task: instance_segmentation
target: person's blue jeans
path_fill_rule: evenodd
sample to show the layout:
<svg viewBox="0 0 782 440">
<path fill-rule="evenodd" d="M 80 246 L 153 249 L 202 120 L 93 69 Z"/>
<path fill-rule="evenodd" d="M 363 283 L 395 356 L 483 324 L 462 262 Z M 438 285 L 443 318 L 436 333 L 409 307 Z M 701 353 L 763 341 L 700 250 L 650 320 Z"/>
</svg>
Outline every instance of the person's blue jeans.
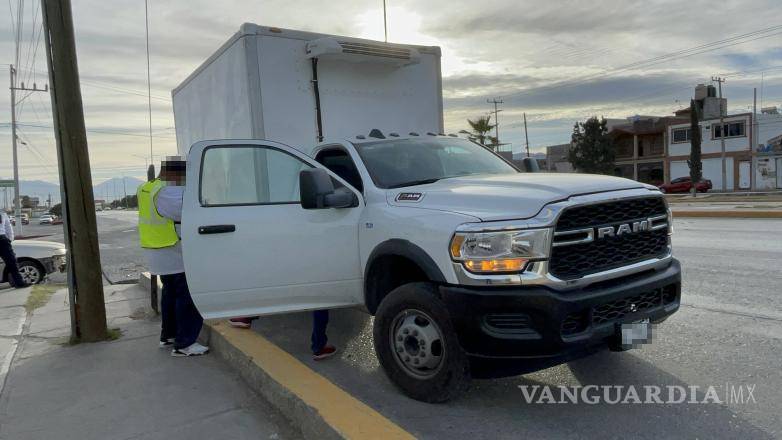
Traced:
<svg viewBox="0 0 782 440">
<path fill-rule="evenodd" d="M 314 354 L 319 352 L 327 344 L 328 340 L 326 333 L 326 329 L 329 321 L 329 310 L 318 310 L 313 312 L 313 329 L 311 339 L 311 349 Z"/>
<path fill-rule="evenodd" d="M 181 349 L 193 344 L 197 339 L 203 323 L 203 319 L 193 303 L 187 284 L 186 278 L 184 273 L 164 275 L 159 276 L 163 285 L 161 303 L 162 326 L 160 340 L 164 341 L 171 338 L 175 338 L 174 349 Z"/>
</svg>

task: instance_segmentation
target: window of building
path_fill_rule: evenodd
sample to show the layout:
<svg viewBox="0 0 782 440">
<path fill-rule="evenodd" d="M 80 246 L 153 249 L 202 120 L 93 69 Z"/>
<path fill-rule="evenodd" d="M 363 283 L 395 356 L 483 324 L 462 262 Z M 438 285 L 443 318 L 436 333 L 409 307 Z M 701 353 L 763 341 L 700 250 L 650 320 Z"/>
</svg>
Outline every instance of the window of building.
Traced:
<svg viewBox="0 0 782 440">
<path fill-rule="evenodd" d="M 691 128 L 678 128 L 672 130 L 673 143 L 681 143 L 690 142 L 692 138 L 691 137 Z"/>
<path fill-rule="evenodd" d="M 726 123 L 721 127 L 719 123 L 712 125 L 712 130 L 713 138 L 716 139 L 723 137 L 723 133 L 727 133 L 726 137 L 742 137 L 746 136 L 745 123 L 744 121 L 734 122 Z"/>
</svg>

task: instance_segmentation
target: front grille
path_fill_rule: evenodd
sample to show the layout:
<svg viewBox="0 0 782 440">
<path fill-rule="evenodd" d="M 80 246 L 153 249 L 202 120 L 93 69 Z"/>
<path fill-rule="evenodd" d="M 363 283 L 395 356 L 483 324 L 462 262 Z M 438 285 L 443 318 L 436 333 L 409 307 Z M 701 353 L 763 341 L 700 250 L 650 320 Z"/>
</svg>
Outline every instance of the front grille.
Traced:
<svg viewBox="0 0 782 440">
<path fill-rule="evenodd" d="M 617 299 L 590 307 L 567 315 L 560 325 L 560 332 L 563 337 L 571 336 L 586 331 L 590 325 L 599 325 L 616 322 L 622 322 L 624 318 L 636 315 L 642 315 L 646 312 L 674 303 L 678 298 L 677 286 L 673 284 L 664 287 L 655 289 L 629 297 Z"/>
<path fill-rule="evenodd" d="M 609 302 L 593 308 L 592 323 L 598 325 L 607 322 L 619 320 L 628 314 L 642 312 L 658 307 L 662 304 L 662 289 L 655 289 L 655 290 L 638 295 Z"/>
<path fill-rule="evenodd" d="M 650 230 L 597 239 L 587 242 L 553 247 L 549 267 L 550 273 L 561 279 L 568 280 L 576 279 L 586 275 L 624 266 L 650 258 L 664 256 L 668 250 L 668 227 L 652 231 Z M 663 215 L 667 213 L 663 199 L 658 197 L 623 200 L 575 207 L 564 210 L 557 223 L 556 232 L 562 232 L 643 221 L 651 217 Z"/>
</svg>

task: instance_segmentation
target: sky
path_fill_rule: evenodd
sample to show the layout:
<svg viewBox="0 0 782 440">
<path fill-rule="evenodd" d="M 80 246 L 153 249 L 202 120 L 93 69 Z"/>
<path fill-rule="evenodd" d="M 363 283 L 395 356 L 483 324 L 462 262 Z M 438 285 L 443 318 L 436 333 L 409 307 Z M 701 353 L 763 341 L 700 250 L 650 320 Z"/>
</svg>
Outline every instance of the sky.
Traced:
<svg viewBox="0 0 782 440">
<path fill-rule="evenodd" d="M 753 88 L 757 88 L 764 106 L 782 105 L 782 26 L 775 18 L 782 16 L 782 3 L 778 0 L 673 1 L 649 0 L 584 1 L 500 0 L 467 1 L 459 0 L 387 0 L 389 42 L 441 46 L 446 132 L 468 129 L 467 120 L 484 116 L 493 108 L 486 99 L 503 99 L 499 116 L 501 141 L 510 143 L 515 152 L 525 148 L 522 114 L 526 112 L 531 152 L 545 151 L 545 146 L 568 142 L 574 123 L 592 116 L 623 118 L 634 115 L 668 115 L 689 103 L 695 85 L 718 75 L 727 78 L 722 88 L 731 112 L 746 112 L 752 109 Z M 156 161 L 177 151 L 170 92 L 245 22 L 383 41 L 382 1 L 251 0 L 149 0 L 149 28 L 152 99 L 152 146 Z M 94 183 L 120 176 L 144 177 L 149 154 L 144 0 L 73 0 L 73 16 L 91 163 Z M 20 138 L 26 143 L 19 148 L 20 179 L 58 182 L 49 93 L 34 92 L 19 105 Z M 20 74 L 26 85 L 47 83 L 43 44 L 39 42 L 40 4 L 37 0 L 10 0 L 7 11 L 0 13 L 0 63 L 5 70 L 15 59 L 15 15 L 21 1 L 23 8 Z M 10 95 L 0 93 L 0 177 L 11 176 Z"/>
</svg>

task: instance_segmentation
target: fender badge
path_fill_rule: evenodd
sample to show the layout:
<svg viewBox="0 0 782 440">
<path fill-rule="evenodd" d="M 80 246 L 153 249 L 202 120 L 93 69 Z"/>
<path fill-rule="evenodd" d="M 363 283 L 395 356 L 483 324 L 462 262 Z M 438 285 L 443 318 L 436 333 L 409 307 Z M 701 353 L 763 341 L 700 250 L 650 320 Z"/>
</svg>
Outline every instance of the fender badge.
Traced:
<svg viewBox="0 0 782 440">
<path fill-rule="evenodd" d="M 396 201 L 401 202 L 417 202 L 421 200 L 423 196 L 423 193 L 413 192 L 405 192 L 397 194 Z"/>
</svg>

